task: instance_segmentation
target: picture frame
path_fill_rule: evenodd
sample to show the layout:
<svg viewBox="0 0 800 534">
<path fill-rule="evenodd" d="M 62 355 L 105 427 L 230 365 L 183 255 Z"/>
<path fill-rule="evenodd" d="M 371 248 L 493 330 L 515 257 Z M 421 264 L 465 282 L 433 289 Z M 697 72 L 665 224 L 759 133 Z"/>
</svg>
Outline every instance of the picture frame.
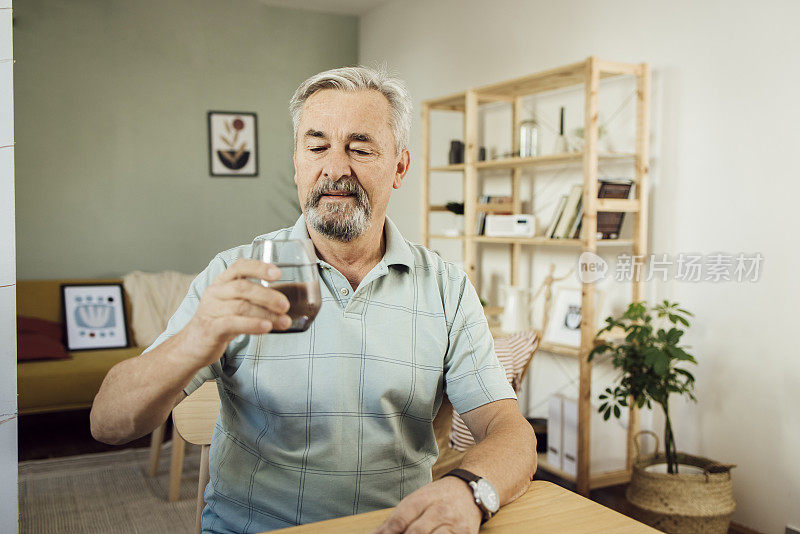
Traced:
<svg viewBox="0 0 800 534">
<path fill-rule="evenodd" d="M 82 350 L 96 350 L 129 347 L 128 326 L 125 297 L 122 283 L 106 283 L 104 284 L 61 284 L 62 310 L 64 315 L 65 335 L 67 349 L 71 351 Z"/>
<path fill-rule="evenodd" d="M 257 115 L 253 112 L 215 111 L 208 111 L 208 134 L 209 172 L 211 177 L 257 177 L 259 172 L 258 167 L 258 138 Z"/>
<path fill-rule="evenodd" d="M 556 288 L 547 326 L 542 339 L 551 344 L 576 348 L 580 347 L 581 336 L 580 331 L 582 299 L 582 288 L 567 287 L 565 288 Z M 600 309 L 604 292 L 595 289 L 595 318 Z"/>
</svg>

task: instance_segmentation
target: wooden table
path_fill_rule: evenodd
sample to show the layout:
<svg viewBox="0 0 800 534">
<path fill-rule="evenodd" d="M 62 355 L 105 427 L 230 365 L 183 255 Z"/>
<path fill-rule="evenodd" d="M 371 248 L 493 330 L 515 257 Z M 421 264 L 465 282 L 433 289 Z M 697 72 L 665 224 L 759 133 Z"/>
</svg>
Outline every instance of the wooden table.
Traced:
<svg viewBox="0 0 800 534">
<path fill-rule="evenodd" d="M 546 481 L 534 481 L 524 495 L 512 503 L 502 508 L 496 516 L 482 526 L 480 533 L 509 534 L 534 533 L 538 534 L 553 533 L 563 534 L 598 533 L 658 533 L 654 529 L 572 492 Z M 388 509 L 272 531 L 272 533 L 294 534 L 315 533 L 335 534 L 370 533 L 382 523 L 390 514 L 393 509 Z"/>
</svg>

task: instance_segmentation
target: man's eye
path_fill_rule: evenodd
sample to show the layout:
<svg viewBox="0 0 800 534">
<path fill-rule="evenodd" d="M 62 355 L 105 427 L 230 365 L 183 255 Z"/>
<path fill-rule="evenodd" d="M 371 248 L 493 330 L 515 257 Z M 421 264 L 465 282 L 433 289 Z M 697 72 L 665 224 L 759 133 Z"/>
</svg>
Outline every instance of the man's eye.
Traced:
<svg viewBox="0 0 800 534">
<path fill-rule="evenodd" d="M 358 155 L 365 156 L 370 155 L 370 152 L 365 150 L 357 149 L 351 149 L 352 151 L 353 152 Z"/>
<path fill-rule="evenodd" d="M 320 152 L 326 149 L 326 147 L 322 146 L 313 146 L 315 147 L 310 147 L 309 150 L 313 152 Z"/>
</svg>

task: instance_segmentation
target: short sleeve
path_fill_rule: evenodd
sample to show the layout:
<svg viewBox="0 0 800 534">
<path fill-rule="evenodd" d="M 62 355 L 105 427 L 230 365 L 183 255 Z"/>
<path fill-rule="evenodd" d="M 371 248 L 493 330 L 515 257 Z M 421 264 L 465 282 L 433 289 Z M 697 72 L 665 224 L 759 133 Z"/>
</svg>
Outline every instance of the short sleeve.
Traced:
<svg viewBox="0 0 800 534">
<path fill-rule="evenodd" d="M 445 310 L 447 321 L 451 324 L 449 330 L 449 342 L 444 364 L 445 380 L 445 391 L 455 410 L 460 414 L 488 403 L 503 399 L 516 399 L 516 395 L 507 380 L 505 372 L 495 353 L 493 340 L 478 295 L 463 270 L 459 281 L 451 284 L 446 294 Z"/>
<path fill-rule="evenodd" d="M 165 330 L 158 337 L 143 353 L 149 352 L 184 328 L 195 314 L 202 294 L 206 287 L 220 274 L 228 267 L 218 254 L 209 264 L 192 282 L 186 296 L 170 319 Z M 189 395 L 207 380 L 215 380 L 222 373 L 222 363 L 218 361 L 201 369 L 184 389 L 185 394 Z"/>
</svg>

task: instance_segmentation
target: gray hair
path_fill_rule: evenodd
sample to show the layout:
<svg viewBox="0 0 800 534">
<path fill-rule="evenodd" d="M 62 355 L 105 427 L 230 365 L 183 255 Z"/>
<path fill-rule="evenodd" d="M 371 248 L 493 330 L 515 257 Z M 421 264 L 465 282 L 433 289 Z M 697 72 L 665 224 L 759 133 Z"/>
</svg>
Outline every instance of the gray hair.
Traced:
<svg viewBox="0 0 800 534">
<path fill-rule="evenodd" d="M 398 153 L 407 148 L 412 118 L 412 104 L 405 83 L 398 78 L 391 76 L 385 68 L 375 69 L 363 66 L 343 67 L 322 72 L 307 79 L 296 90 L 289 103 L 289 110 L 292 118 L 295 141 L 297 137 L 299 120 L 304 103 L 314 93 L 323 89 L 335 89 L 347 91 L 370 90 L 375 90 L 384 95 L 390 104 L 391 116 L 390 125 L 394 135 L 396 149 Z"/>
</svg>

